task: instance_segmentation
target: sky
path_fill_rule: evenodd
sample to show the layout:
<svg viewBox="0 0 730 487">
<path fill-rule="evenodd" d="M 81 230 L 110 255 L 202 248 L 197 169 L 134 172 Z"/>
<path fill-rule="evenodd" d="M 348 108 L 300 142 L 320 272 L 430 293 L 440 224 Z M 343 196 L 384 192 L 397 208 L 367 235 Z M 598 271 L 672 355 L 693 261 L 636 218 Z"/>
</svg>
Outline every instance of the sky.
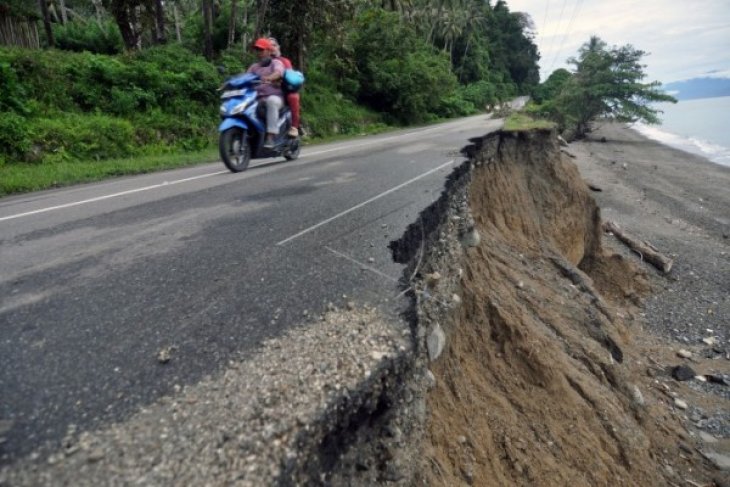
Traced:
<svg viewBox="0 0 730 487">
<path fill-rule="evenodd" d="M 579 47 L 595 34 L 610 46 L 630 44 L 648 54 L 642 58 L 647 76 L 646 81 L 658 81 L 665 83 L 710 75 L 730 78 L 730 0 L 506 0 L 511 12 L 528 12 L 536 26 L 535 41 L 540 51 L 541 82 L 552 72 L 561 67 L 571 69 L 565 60 L 577 54 Z"/>
</svg>

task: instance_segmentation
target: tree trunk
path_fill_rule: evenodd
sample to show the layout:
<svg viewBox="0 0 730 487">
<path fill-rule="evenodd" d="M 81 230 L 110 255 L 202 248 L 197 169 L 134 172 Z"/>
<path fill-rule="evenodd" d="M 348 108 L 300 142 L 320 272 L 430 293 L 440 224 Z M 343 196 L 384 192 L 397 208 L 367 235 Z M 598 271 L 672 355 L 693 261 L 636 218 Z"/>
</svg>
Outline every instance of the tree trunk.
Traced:
<svg viewBox="0 0 730 487">
<path fill-rule="evenodd" d="M 139 37 L 139 32 L 137 29 L 137 23 L 136 6 L 127 6 L 124 2 L 114 1 L 111 4 L 111 11 L 117 23 L 126 49 L 131 50 L 138 49 L 140 40 Z"/>
<path fill-rule="evenodd" d="M 228 37 L 228 41 L 227 46 L 229 49 L 233 46 L 235 42 L 236 28 L 236 20 L 237 0 L 231 0 L 231 7 L 229 20 Z"/>
<path fill-rule="evenodd" d="M 202 0 L 202 10 L 204 29 L 204 55 L 207 60 L 211 61 L 213 57 L 212 30 L 212 6 L 211 4 L 212 0 Z"/>
<path fill-rule="evenodd" d="M 43 18 L 44 29 L 46 33 L 48 45 L 50 47 L 55 47 L 55 40 L 53 34 L 47 0 L 39 0 L 40 7 Z"/>
<path fill-rule="evenodd" d="M 155 16 L 156 38 L 156 42 L 159 44 L 165 44 L 167 41 L 165 30 L 165 21 L 164 8 L 162 0 L 156 0 L 155 5 Z"/>
<path fill-rule="evenodd" d="M 650 243 L 639 240 L 623 231 L 618 225 L 610 221 L 603 222 L 604 231 L 613 233 L 616 237 L 634 251 L 642 258 L 664 273 L 670 272 L 673 264 L 673 260 L 665 256 L 659 252 Z"/>
<path fill-rule="evenodd" d="M 248 35 L 248 20 L 249 6 L 250 0 L 244 0 L 243 5 L 243 21 L 242 42 L 242 46 L 244 55 L 248 49 L 249 42 Z"/>
<path fill-rule="evenodd" d="M 61 16 L 61 21 L 62 25 L 66 25 L 68 21 L 66 5 L 65 4 L 65 0 L 59 0 L 59 5 Z"/>
<path fill-rule="evenodd" d="M 178 43 L 182 43 L 181 32 L 180 18 L 179 13 L 177 2 L 175 2 L 171 5 L 173 5 L 173 13 L 175 25 L 175 29 L 177 41 Z"/>
<path fill-rule="evenodd" d="M 256 26 L 254 32 L 254 37 L 259 38 L 262 34 L 265 23 L 269 2 L 268 0 L 257 0 L 258 7 L 257 12 Z"/>
<path fill-rule="evenodd" d="M 102 7 L 101 0 L 92 0 L 92 3 L 94 7 L 96 20 L 99 27 L 102 28 Z"/>
</svg>

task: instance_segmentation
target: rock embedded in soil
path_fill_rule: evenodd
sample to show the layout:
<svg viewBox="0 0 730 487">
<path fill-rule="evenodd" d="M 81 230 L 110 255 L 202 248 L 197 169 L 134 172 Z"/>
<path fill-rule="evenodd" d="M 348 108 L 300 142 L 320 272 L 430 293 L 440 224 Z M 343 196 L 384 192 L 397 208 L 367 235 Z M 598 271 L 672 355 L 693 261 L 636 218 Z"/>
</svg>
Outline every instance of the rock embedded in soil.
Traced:
<svg viewBox="0 0 730 487">
<path fill-rule="evenodd" d="M 677 352 L 677 355 L 682 358 L 690 358 L 692 357 L 692 353 L 690 351 L 683 349 L 682 349 Z"/>
<path fill-rule="evenodd" d="M 690 367 L 686 365 L 680 365 L 673 368 L 671 373 L 673 378 L 679 381 L 687 381 L 693 379 L 697 375 L 695 371 Z"/>
<path fill-rule="evenodd" d="M 685 410 L 688 408 L 688 404 L 685 401 L 678 398 L 675 398 L 674 400 L 674 404 L 678 409 Z"/>
<path fill-rule="evenodd" d="M 441 354 L 444 348 L 446 340 L 446 336 L 440 324 L 436 323 L 433 328 L 427 339 L 427 345 L 429 357 L 430 361 L 435 361 Z"/>
</svg>

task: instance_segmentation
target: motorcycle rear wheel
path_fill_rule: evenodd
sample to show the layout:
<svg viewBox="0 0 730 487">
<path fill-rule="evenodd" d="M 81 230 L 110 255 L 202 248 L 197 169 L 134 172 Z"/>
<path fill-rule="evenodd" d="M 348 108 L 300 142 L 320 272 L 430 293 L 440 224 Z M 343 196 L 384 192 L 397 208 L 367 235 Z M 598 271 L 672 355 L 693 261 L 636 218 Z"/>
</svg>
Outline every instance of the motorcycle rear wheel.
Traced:
<svg viewBox="0 0 730 487">
<path fill-rule="evenodd" d="M 249 165 L 251 157 L 251 148 L 248 142 L 245 131 L 237 127 L 233 127 L 224 131 L 220 136 L 219 143 L 219 150 L 221 158 L 226 166 L 230 171 L 235 173 L 245 171 Z"/>
</svg>

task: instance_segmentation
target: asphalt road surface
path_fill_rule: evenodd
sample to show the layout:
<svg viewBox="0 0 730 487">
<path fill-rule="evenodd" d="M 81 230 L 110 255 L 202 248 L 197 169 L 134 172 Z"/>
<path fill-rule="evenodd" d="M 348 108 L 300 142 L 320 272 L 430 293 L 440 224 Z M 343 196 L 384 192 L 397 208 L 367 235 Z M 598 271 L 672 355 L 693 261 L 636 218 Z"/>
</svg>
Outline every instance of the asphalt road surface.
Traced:
<svg viewBox="0 0 730 487">
<path fill-rule="evenodd" d="M 331 144 L 304 147 L 299 161 L 255 160 L 247 172 L 232 175 L 220 163 L 0 199 L 0 464 L 6 464 L 49 445 L 57 445 L 70 428 L 79 431 L 126 418 L 143 406 L 171 392 L 174 386 L 193 383 L 234 359 L 247 356 L 264 340 L 322 313 L 330 302 L 342 307 L 348 301 L 376 306 L 392 315 L 404 304 L 396 299 L 402 266 L 393 262 L 386 244 L 399 237 L 420 211 L 439 196 L 446 175 L 463 159 L 459 151 L 471 137 L 483 135 L 501 125 L 483 115 L 437 125 Z M 158 362 L 158 352 L 171 347 L 172 359 L 164 366 Z"/>
</svg>

